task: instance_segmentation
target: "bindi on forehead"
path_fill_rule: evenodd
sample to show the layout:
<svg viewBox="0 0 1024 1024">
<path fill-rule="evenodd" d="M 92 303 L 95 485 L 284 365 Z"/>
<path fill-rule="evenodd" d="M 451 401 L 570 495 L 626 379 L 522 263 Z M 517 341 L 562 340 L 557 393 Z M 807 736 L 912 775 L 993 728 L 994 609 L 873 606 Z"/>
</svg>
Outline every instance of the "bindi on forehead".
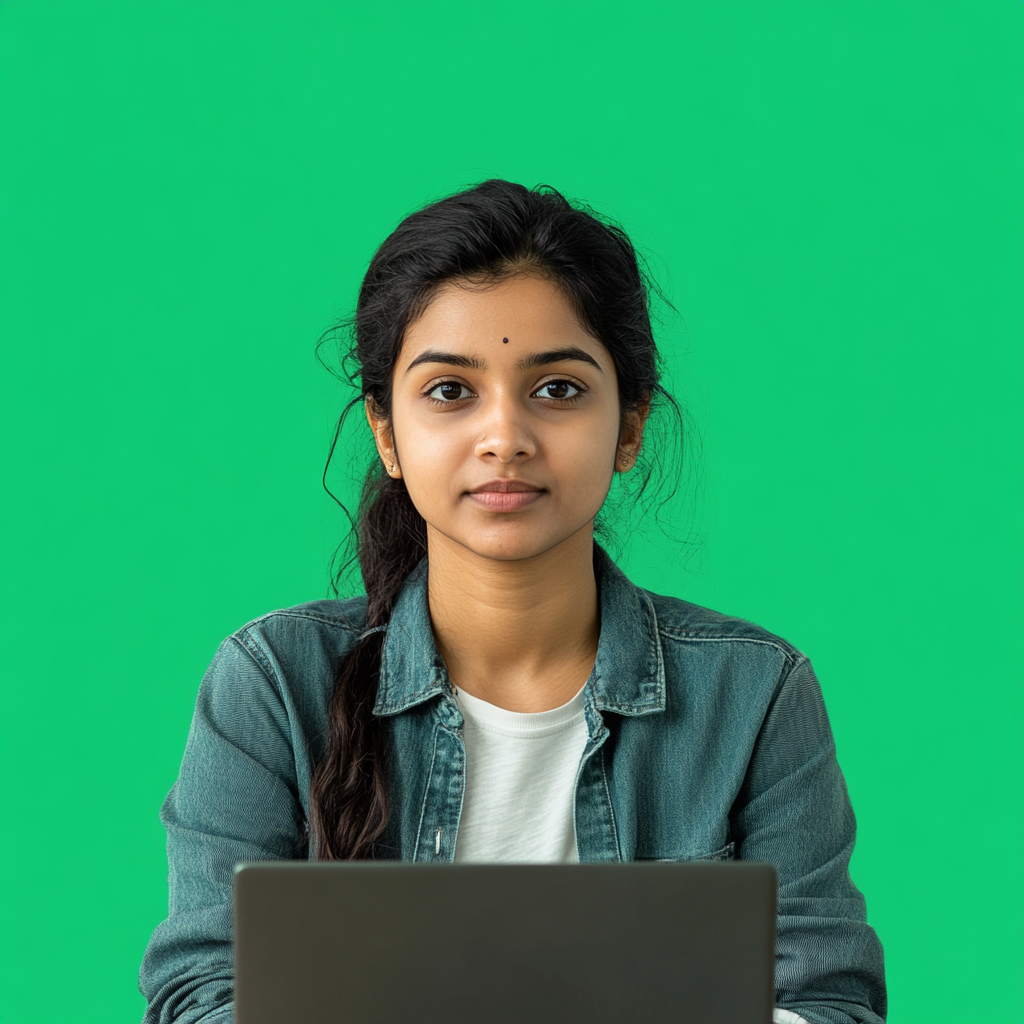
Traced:
<svg viewBox="0 0 1024 1024">
<path fill-rule="evenodd" d="M 508 344 L 509 343 L 509 339 L 506 337 L 505 336 L 502 340 L 504 344 Z"/>
</svg>

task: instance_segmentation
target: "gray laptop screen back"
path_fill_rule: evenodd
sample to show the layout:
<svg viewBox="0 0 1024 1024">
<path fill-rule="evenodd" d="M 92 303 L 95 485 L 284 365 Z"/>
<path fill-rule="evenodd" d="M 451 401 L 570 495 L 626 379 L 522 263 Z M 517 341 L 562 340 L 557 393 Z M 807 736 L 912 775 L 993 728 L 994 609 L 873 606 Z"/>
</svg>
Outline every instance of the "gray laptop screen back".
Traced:
<svg viewBox="0 0 1024 1024">
<path fill-rule="evenodd" d="M 564 865 L 422 865 L 372 862 L 323 864 L 278 862 L 240 866 L 235 877 L 235 1024 L 434 1024 L 513 1024 L 698 1021 L 719 1024 L 769 1024 L 772 1012 L 777 877 L 772 866 L 744 863 L 652 863 Z"/>
</svg>

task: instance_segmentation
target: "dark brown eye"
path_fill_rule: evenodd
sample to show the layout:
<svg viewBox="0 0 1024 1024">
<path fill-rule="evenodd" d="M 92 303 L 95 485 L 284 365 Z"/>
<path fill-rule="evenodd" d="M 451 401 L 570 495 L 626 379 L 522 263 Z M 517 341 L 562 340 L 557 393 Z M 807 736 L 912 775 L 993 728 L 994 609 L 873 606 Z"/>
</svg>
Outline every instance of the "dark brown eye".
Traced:
<svg viewBox="0 0 1024 1024">
<path fill-rule="evenodd" d="M 580 389 L 567 380 L 555 380 L 544 384 L 535 394 L 539 397 L 556 400 L 562 400 L 574 397 L 580 393 Z"/>
<path fill-rule="evenodd" d="M 444 402 L 453 402 L 470 396 L 471 393 L 467 387 L 460 383 L 452 381 L 448 381 L 440 384 L 433 388 L 428 394 L 436 400 Z"/>
</svg>

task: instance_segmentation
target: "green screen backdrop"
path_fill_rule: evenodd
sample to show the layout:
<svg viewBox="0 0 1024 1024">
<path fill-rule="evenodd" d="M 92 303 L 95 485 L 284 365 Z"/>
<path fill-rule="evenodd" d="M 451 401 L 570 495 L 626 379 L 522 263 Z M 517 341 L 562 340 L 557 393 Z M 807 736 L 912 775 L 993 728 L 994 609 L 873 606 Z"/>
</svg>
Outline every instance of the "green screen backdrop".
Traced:
<svg viewBox="0 0 1024 1024">
<path fill-rule="evenodd" d="M 0 291 L 2 295 L 2 897 L 0 1019 L 4 1024 L 128 1024 L 143 1013 L 136 972 L 149 934 L 166 913 L 166 861 L 158 808 L 178 772 L 198 683 L 221 638 L 263 612 L 327 594 L 329 558 L 346 525 L 319 483 L 333 422 L 347 394 L 313 359 L 316 337 L 350 309 L 370 254 L 401 217 L 429 200 L 489 176 L 552 185 L 625 225 L 679 313 L 665 312 L 658 332 L 674 388 L 689 412 L 688 474 L 665 533 L 649 522 L 622 557 L 637 583 L 762 623 L 810 655 L 824 690 L 860 829 L 852 870 L 886 950 L 892 1024 L 1019 1024 L 1024 1017 L 1024 871 L 1022 867 L 1022 373 L 1024 6 L 1018 0 L 845 2 L 257 2 L 4 0 L 0 6 Z"/>
</svg>

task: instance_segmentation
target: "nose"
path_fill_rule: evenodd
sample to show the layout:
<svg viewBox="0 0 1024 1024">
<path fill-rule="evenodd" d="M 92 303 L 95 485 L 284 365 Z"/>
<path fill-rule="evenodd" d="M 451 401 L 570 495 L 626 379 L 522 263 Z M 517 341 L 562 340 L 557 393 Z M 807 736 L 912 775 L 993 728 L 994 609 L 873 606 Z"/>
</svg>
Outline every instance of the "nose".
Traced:
<svg viewBox="0 0 1024 1024">
<path fill-rule="evenodd" d="M 497 397 L 485 407 L 479 435 L 475 444 L 474 453 L 478 458 L 503 464 L 510 464 L 531 459 L 536 453 L 537 445 L 525 421 L 525 413 L 512 396 Z"/>
</svg>

